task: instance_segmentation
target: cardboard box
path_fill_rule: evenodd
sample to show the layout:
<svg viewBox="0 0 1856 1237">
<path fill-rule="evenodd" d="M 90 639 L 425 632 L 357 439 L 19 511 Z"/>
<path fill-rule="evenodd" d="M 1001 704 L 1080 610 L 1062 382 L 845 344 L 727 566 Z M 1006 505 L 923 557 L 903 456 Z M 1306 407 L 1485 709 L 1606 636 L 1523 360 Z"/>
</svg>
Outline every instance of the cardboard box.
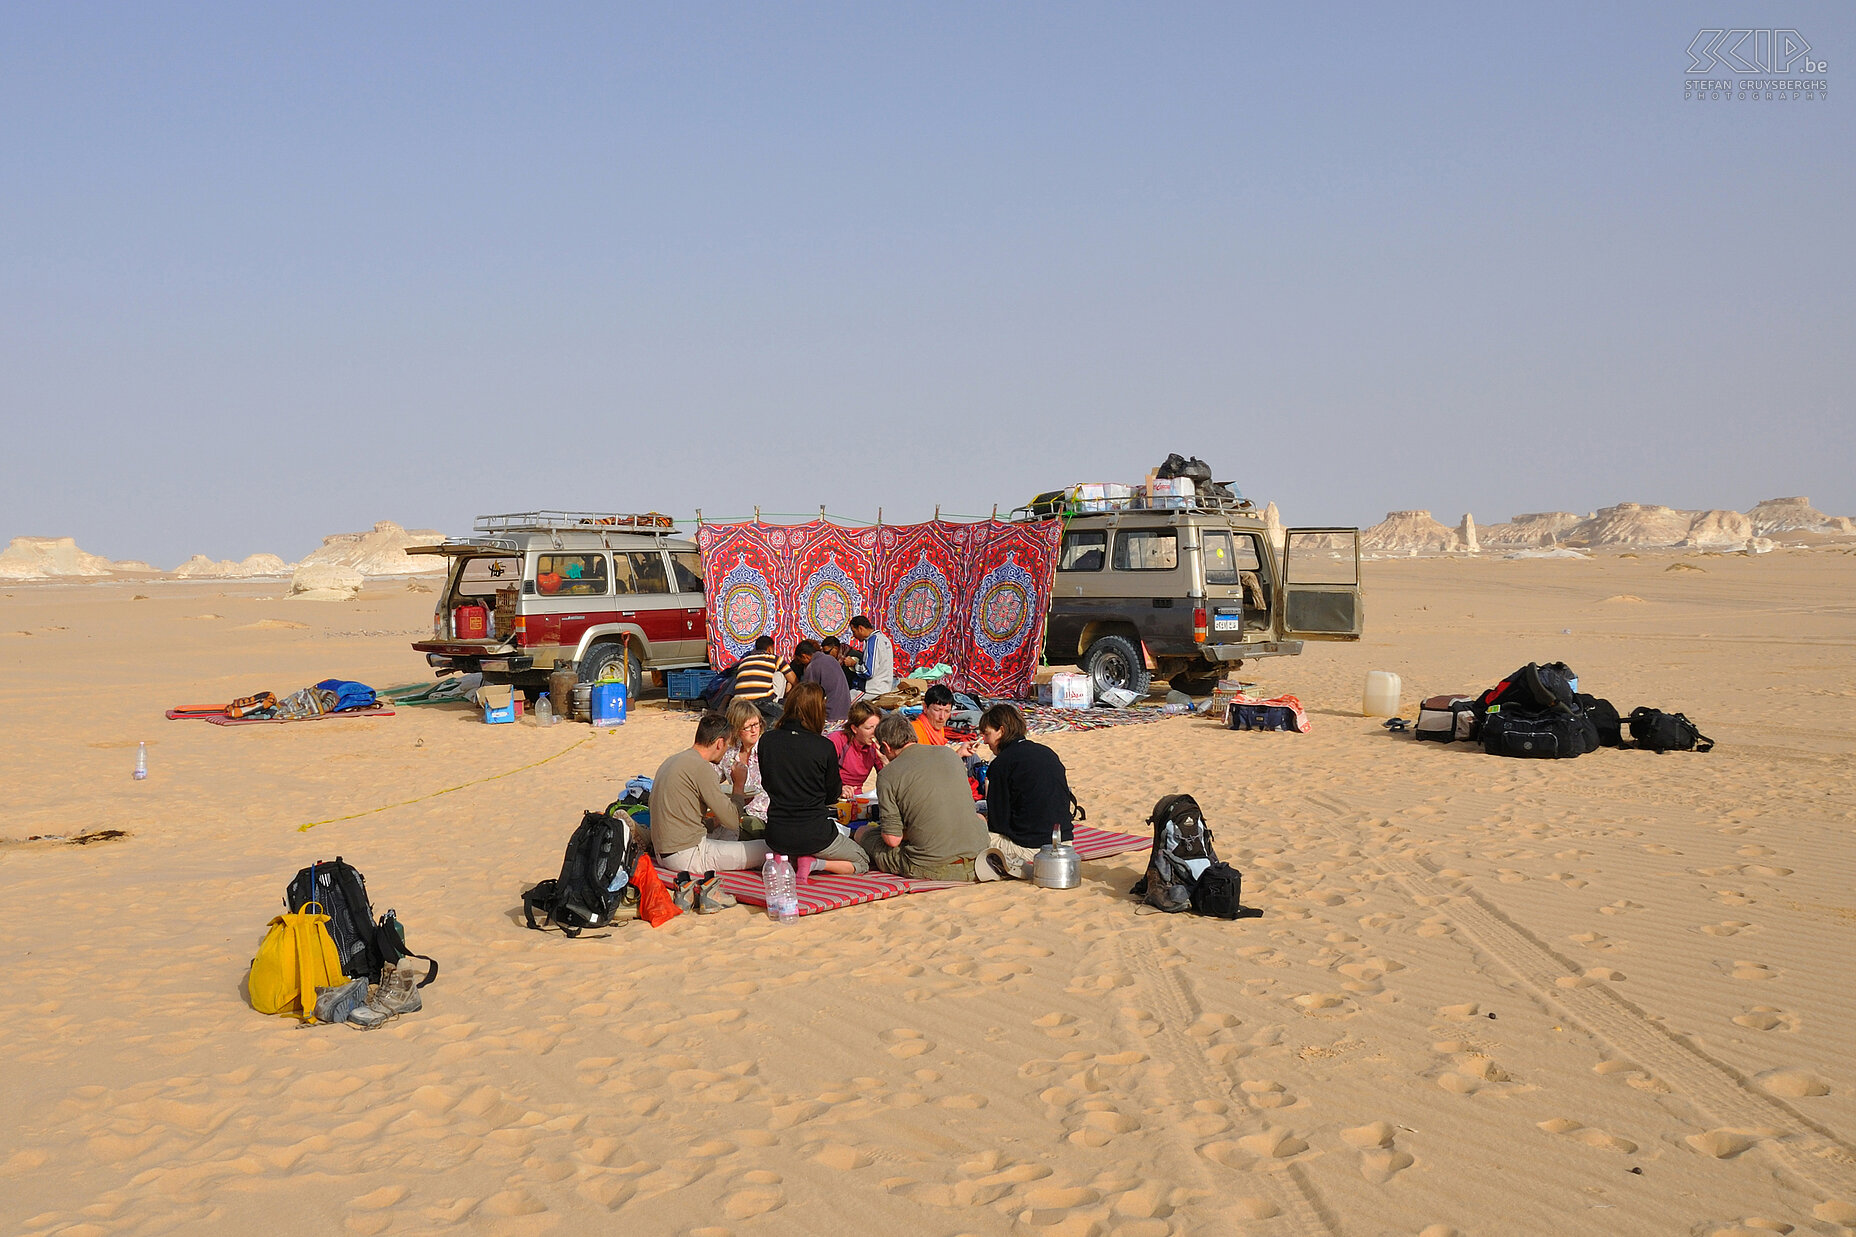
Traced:
<svg viewBox="0 0 1856 1237">
<path fill-rule="evenodd" d="M 507 684 L 497 685 L 485 685 L 479 688 L 475 694 L 476 702 L 482 707 L 485 724 L 513 724 L 517 714 L 513 687 Z"/>
<path fill-rule="evenodd" d="M 1048 683 L 1038 685 L 1038 704 L 1046 706 L 1067 709 L 1089 709 L 1094 701 L 1093 681 L 1090 675 L 1070 672 L 1059 672 L 1052 675 Z"/>
<path fill-rule="evenodd" d="M 1146 506 L 1151 509 L 1168 509 L 1189 507 L 1195 493 L 1194 483 L 1189 478 L 1171 478 L 1163 479 L 1150 476 L 1143 487 Z"/>
</svg>

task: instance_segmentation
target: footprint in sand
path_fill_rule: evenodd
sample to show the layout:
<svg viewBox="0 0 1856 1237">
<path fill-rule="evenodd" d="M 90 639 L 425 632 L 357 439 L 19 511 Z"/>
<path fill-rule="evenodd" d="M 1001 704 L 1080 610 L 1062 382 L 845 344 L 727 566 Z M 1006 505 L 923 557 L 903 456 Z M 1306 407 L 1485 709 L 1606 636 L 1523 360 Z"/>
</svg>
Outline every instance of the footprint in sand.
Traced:
<svg viewBox="0 0 1856 1237">
<path fill-rule="evenodd" d="M 1801 1023 L 1797 1016 L 1774 1006 L 1756 1004 L 1731 1020 L 1738 1025 L 1761 1031 L 1780 1030 L 1791 1032 L 1798 1030 Z"/>
<path fill-rule="evenodd" d="M 1269 1080 L 1249 1080 L 1240 1084 L 1251 1107 L 1261 1110 L 1288 1108 L 1297 1104 L 1299 1098 L 1286 1090 L 1282 1084 Z"/>
<path fill-rule="evenodd" d="M 927 1040 L 923 1032 L 914 1029 L 898 1028 L 882 1033 L 879 1037 L 888 1047 L 888 1053 L 899 1059 L 908 1059 L 924 1054 L 932 1048 L 933 1044 Z"/>
<path fill-rule="evenodd" d="M 1716 1159 L 1731 1159 L 1754 1147 L 1764 1136 L 1759 1132 L 1725 1129 L 1716 1129 L 1700 1134 L 1687 1136 L 1684 1140 L 1690 1147 L 1703 1154 Z"/>
<path fill-rule="evenodd" d="M 1045 1034 L 1054 1038 L 1073 1038 L 1080 1034 L 1080 1029 L 1075 1025 L 1076 1019 L 1073 1015 L 1061 1012 L 1052 1012 L 1033 1020 L 1033 1025 L 1042 1030 Z"/>
<path fill-rule="evenodd" d="M 1746 960 L 1734 960 L 1729 971 L 1733 978 L 1748 981 L 1761 981 L 1779 978 L 1782 972 L 1771 966 Z"/>
<path fill-rule="evenodd" d="M 785 1204 L 786 1198 L 780 1186 L 781 1176 L 776 1172 L 765 1170 L 745 1172 L 740 1179 L 742 1186 L 722 1199 L 723 1215 L 732 1220 L 745 1220 L 778 1209 Z"/>
<path fill-rule="evenodd" d="M 1632 1141 L 1595 1128 L 1585 1126 L 1568 1118 L 1555 1118 L 1537 1123 L 1539 1128 L 1549 1133 L 1567 1137 L 1597 1149 L 1625 1154 L 1635 1153 L 1639 1146 Z"/>
<path fill-rule="evenodd" d="M 1623 899 L 1598 908 L 1599 913 L 1609 915 L 1623 914 L 1632 911 L 1645 909 L 1643 905 L 1627 899 Z"/>
<path fill-rule="evenodd" d="M 1763 1089 L 1773 1095 L 1792 1099 L 1818 1097 L 1830 1094 L 1830 1086 L 1809 1071 L 1801 1068 L 1784 1068 L 1764 1072 L 1755 1076 L 1754 1081 Z"/>
<path fill-rule="evenodd" d="M 1699 929 L 1702 933 L 1717 937 L 1726 937 L 1736 935 L 1740 932 L 1756 926 L 1746 921 L 1726 920 L 1715 924 L 1703 925 Z"/>
</svg>

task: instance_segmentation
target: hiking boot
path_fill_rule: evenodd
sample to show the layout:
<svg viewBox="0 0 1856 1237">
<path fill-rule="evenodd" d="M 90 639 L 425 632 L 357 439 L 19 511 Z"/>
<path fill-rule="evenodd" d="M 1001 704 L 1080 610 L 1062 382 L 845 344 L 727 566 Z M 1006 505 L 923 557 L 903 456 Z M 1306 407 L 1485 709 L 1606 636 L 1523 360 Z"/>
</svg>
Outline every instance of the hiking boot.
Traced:
<svg viewBox="0 0 1856 1237">
<path fill-rule="evenodd" d="M 376 1029 L 390 1020 L 389 1016 L 366 1004 L 355 1007 L 347 1017 L 347 1024 L 357 1029 L 366 1030 Z"/>
<path fill-rule="evenodd" d="M 343 984 L 317 988 L 313 1016 L 319 1022 L 338 1023 L 346 1020 L 351 1011 L 367 1000 L 368 985 L 365 977 L 358 977 Z"/>
<path fill-rule="evenodd" d="M 690 873 L 680 872 L 676 876 L 671 893 L 673 903 L 680 911 L 691 912 L 695 911 L 695 881 Z"/>
<path fill-rule="evenodd" d="M 419 1011 L 422 1007 L 422 999 L 416 985 L 417 972 L 396 965 L 384 970 L 382 980 L 366 1003 L 368 1008 L 386 1018 Z"/>
<path fill-rule="evenodd" d="M 709 872 L 697 883 L 694 898 L 694 908 L 698 914 L 714 913 L 738 905 L 735 897 L 722 888 L 720 875 L 715 872 Z"/>
</svg>

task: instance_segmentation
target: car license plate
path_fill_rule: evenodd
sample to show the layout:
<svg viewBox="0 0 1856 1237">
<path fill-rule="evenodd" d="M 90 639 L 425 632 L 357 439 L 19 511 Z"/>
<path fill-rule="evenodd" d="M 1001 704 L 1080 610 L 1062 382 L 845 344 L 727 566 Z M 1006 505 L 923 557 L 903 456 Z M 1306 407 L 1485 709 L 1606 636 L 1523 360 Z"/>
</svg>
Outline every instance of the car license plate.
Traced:
<svg viewBox="0 0 1856 1237">
<path fill-rule="evenodd" d="M 487 659 L 480 662 L 480 668 L 485 671 L 505 672 L 509 671 L 509 662 L 505 659 Z"/>
<path fill-rule="evenodd" d="M 1223 614 L 1215 614 L 1213 620 L 1213 631 L 1241 631 L 1242 620 L 1241 615 Z"/>
</svg>

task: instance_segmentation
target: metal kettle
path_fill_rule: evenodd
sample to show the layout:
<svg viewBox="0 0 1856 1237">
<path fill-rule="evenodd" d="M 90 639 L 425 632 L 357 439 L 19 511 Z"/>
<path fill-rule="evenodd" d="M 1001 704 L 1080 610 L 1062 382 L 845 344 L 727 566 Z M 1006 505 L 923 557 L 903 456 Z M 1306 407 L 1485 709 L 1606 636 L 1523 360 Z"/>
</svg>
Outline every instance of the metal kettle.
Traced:
<svg viewBox="0 0 1856 1237">
<path fill-rule="evenodd" d="M 1080 886 L 1080 858 L 1072 845 L 1061 838 L 1062 824 L 1053 825 L 1051 842 L 1037 852 L 1032 865 L 1032 881 L 1039 887 L 1053 889 L 1068 889 Z"/>
</svg>

